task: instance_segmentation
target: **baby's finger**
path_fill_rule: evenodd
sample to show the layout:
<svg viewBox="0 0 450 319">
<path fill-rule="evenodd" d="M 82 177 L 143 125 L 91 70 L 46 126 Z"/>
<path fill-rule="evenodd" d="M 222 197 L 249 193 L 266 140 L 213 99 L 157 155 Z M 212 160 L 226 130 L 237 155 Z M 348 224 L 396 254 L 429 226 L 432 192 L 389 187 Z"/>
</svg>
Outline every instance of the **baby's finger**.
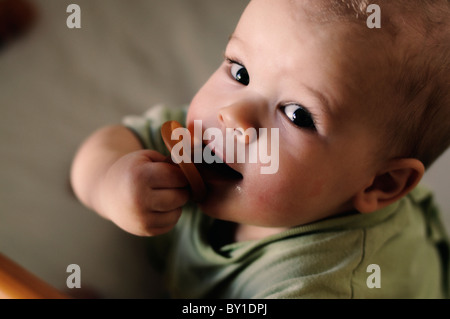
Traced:
<svg viewBox="0 0 450 319">
<path fill-rule="evenodd" d="M 179 189 L 158 189 L 154 190 L 154 194 L 151 200 L 150 207 L 152 211 L 164 212 L 171 211 L 182 206 L 188 202 L 190 194 L 188 188 L 181 188 Z"/>
<path fill-rule="evenodd" d="M 144 157 L 146 162 L 164 162 L 167 158 L 166 156 L 154 150 L 140 150 L 142 151 L 138 151 L 140 155 Z"/>
<path fill-rule="evenodd" d="M 182 208 L 180 207 L 173 210 L 164 212 L 156 212 L 154 211 L 148 214 L 146 218 L 147 224 L 152 228 L 163 228 L 173 226 L 175 225 L 180 217 L 182 212 Z"/>
<path fill-rule="evenodd" d="M 147 174 L 150 187 L 155 189 L 172 188 L 181 188 L 186 187 L 189 185 L 188 181 L 183 173 L 179 167 L 173 164 L 166 163 L 162 162 L 156 163 L 150 163 L 147 167 Z"/>
</svg>

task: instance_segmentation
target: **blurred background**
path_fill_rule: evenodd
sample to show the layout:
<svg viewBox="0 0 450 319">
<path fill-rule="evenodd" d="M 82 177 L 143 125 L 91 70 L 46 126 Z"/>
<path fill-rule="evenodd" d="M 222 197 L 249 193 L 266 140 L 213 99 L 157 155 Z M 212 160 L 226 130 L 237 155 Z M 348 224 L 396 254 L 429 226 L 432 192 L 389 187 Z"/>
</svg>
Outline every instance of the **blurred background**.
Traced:
<svg viewBox="0 0 450 319">
<path fill-rule="evenodd" d="M 222 52 L 247 1 L 243 0 L 30 0 L 0 0 L 0 6 L 12 1 L 17 5 L 6 15 L 0 14 L 0 21 L 11 20 L 14 11 L 24 28 L 34 20 L 25 36 L 18 38 L 20 26 L 10 21 L 13 30 L 6 37 L 0 26 L 0 104 L 0 251 L 59 289 L 66 290 L 67 265 L 74 263 L 80 265 L 82 288 L 106 298 L 149 298 L 155 296 L 160 285 L 149 267 L 144 240 L 128 234 L 84 208 L 72 195 L 69 185 L 69 171 L 72 159 L 81 142 L 96 129 L 102 126 L 120 122 L 125 115 L 142 113 L 154 104 L 163 103 L 171 107 L 189 103 L 196 91 L 222 61 Z M 66 24 L 68 4 L 77 3 L 81 9 L 81 29 L 69 29 Z M 27 2 L 35 10 L 30 13 L 26 8 Z"/>
<path fill-rule="evenodd" d="M 82 290 L 76 292 L 89 296 L 103 298 L 153 298 L 161 296 L 160 280 L 152 271 L 146 256 L 145 240 L 128 234 L 85 208 L 74 198 L 69 185 L 69 172 L 72 159 L 78 147 L 87 136 L 101 126 L 120 122 L 125 115 L 140 114 L 153 105 L 163 103 L 171 107 L 189 103 L 195 93 L 220 63 L 227 40 L 248 0 L 27 0 L 0 0 L 0 251 L 55 287 L 66 292 L 67 266 L 74 263 L 80 265 Z M 450 230 L 449 165 L 449 151 L 427 173 L 424 182 L 435 191 L 437 200 L 445 214 L 446 225 Z M 81 29 L 69 29 L 65 23 L 68 17 L 67 8 L 73 2 L 81 7 Z M 17 4 L 15 11 L 5 13 L 6 2 Z"/>
</svg>

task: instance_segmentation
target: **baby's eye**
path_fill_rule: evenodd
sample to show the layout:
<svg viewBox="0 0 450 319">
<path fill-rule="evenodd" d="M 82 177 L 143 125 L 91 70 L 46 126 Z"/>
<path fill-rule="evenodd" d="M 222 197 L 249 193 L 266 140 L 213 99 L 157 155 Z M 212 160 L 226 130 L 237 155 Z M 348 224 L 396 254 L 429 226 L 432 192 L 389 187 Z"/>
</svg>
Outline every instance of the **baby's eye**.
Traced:
<svg viewBox="0 0 450 319">
<path fill-rule="evenodd" d="M 231 69 L 230 72 L 233 78 L 240 83 L 246 86 L 249 85 L 250 80 L 248 72 L 246 68 L 240 64 L 233 61 L 230 61 L 231 65 Z"/>
<path fill-rule="evenodd" d="M 283 111 L 288 118 L 297 126 L 301 128 L 311 129 L 312 130 L 316 130 L 315 123 L 313 118 L 310 112 L 300 105 L 294 104 L 289 104 L 283 107 Z"/>
</svg>

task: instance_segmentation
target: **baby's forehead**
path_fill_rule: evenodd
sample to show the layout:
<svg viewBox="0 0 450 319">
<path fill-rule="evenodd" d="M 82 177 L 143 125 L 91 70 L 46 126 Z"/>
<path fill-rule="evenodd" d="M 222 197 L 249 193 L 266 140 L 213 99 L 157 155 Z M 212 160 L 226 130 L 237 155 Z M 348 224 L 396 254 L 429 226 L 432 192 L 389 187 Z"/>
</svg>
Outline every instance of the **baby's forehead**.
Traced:
<svg viewBox="0 0 450 319">
<path fill-rule="evenodd" d="M 396 69 L 395 64 L 401 64 L 401 53 L 407 46 L 407 41 L 403 43 L 399 39 L 398 32 L 395 28 L 396 24 L 388 23 L 383 24 L 381 29 L 368 28 L 366 18 L 370 15 L 367 11 L 369 1 L 359 0 L 281 0 L 277 4 L 277 8 L 284 7 L 279 13 L 261 12 L 268 15 L 281 13 L 286 16 L 286 22 L 279 18 L 275 19 L 266 18 L 274 23 L 289 23 L 292 28 L 297 26 L 298 33 L 287 32 L 290 37 L 298 37 L 298 39 L 293 38 L 292 41 L 302 41 L 308 36 L 311 40 L 315 37 L 323 39 L 320 48 L 326 60 L 331 60 L 338 71 L 339 80 L 346 83 L 342 87 L 348 97 L 362 96 L 367 99 L 372 95 L 389 97 L 391 90 L 386 90 L 394 75 Z M 253 0 L 250 4 L 252 8 L 251 19 L 258 15 L 258 10 L 265 11 L 271 0 Z M 253 38 L 256 30 L 254 23 L 243 24 L 253 31 L 244 33 L 249 38 Z M 384 15 L 388 11 L 390 17 L 397 14 L 394 10 L 383 5 Z M 313 25 L 315 30 L 321 30 L 317 33 L 312 33 L 308 27 L 304 29 L 305 24 Z M 273 45 L 270 41 L 265 41 L 264 46 L 270 50 Z M 294 56 L 296 52 L 283 52 L 283 54 Z M 266 30 L 267 25 L 261 24 L 262 29 Z"/>
</svg>

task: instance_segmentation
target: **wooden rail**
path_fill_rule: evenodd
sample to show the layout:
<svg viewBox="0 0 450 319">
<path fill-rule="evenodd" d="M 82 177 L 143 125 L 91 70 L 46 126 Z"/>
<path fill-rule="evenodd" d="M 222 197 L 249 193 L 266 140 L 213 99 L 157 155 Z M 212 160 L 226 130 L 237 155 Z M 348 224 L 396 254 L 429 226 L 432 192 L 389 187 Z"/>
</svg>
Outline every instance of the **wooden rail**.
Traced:
<svg viewBox="0 0 450 319">
<path fill-rule="evenodd" d="M 68 297 L 16 263 L 4 255 L 0 254 L 0 299 L 67 299 Z"/>
</svg>

